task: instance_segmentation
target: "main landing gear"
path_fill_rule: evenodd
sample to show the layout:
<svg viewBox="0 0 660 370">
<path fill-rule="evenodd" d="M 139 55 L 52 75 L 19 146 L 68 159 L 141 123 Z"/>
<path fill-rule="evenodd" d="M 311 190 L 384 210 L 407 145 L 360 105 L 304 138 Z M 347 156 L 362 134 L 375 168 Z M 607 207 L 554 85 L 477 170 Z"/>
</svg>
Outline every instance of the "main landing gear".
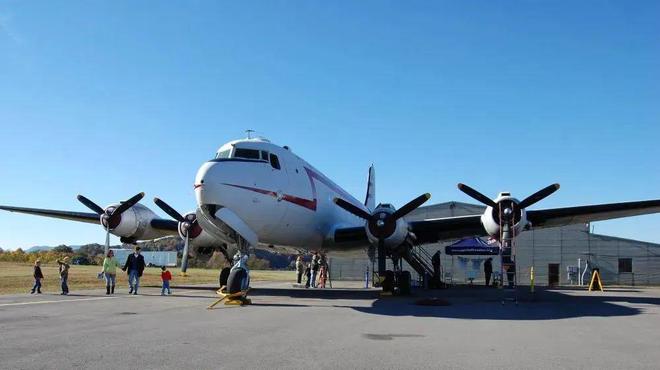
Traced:
<svg viewBox="0 0 660 370">
<path fill-rule="evenodd" d="M 402 268 L 402 260 L 395 252 L 390 256 L 392 260 L 393 270 L 385 270 L 385 255 L 383 253 L 378 256 L 379 262 L 379 277 L 383 291 L 381 294 L 385 296 L 390 295 L 411 295 L 411 275 L 409 271 L 404 271 Z M 383 256 L 382 261 L 381 260 L 381 255 Z"/>
</svg>

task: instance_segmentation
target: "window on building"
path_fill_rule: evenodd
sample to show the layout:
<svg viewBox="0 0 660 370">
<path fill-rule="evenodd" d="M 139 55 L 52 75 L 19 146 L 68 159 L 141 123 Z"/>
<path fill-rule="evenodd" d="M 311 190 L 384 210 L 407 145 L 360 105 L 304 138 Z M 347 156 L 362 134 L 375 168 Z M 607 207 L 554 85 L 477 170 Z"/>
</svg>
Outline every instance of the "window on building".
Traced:
<svg viewBox="0 0 660 370">
<path fill-rule="evenodd" d="M 233 157 L 235 158 L 254 159 L 259 160 L 260 158 L 260 152 L 259 150 L 240 148 L 236 148 Z"/>
<path fill-rule="evenodd" d="M 271 153 L 270 156 L 270 163 L 272 167 L 279 170 L 280 169 L 280 165 L 279 160 L 277 156 Z"/>
<path fill-rule="evenodd" d="M 632 273 L 632 258 L 619 258 L 618 263 L 618 272 L 621 273 Z"/>
</svg>

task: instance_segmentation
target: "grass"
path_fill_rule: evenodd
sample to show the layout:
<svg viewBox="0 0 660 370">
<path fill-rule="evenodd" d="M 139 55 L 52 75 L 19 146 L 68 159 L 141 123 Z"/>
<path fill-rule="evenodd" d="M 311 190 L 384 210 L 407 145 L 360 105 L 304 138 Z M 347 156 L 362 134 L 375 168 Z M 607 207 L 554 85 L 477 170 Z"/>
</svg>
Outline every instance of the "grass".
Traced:
<svg viewBox="0 0 660 370">
<path fill-rule="evenodd" d="M 29 264 L 5 262 L 0 262 L 0 294 L 11 294 L 29 292 L 34 282 L 33 275 L 33 266 Z M 68 283 L 70 291 L 89 289 L 99 289 L 105 287 L 105 280 L 97 280 L 97 275 L 101 270 L 101 266 L 87 266 L 71 265 Z M 219 270 L 188 268 L 187 277 L 182 277 L 178 268 L 170 268 L 173 276 L 172 285 L 207 284 L 218 284 Z M 42 292 L 60 292 L 58 265 L 41 265 L 43 274 L 42 287 Z M 295 281 L 295 271 L 251 270 L 251 280 L 272 281 Z M 139 284 L 144 286 L 161 284 L 160 276 L 161 268 L 146 268 Z M 123 288 L 128 286 L 127 274 L 118 269 L 117 280 L 117 285 Z"/>
</svg>

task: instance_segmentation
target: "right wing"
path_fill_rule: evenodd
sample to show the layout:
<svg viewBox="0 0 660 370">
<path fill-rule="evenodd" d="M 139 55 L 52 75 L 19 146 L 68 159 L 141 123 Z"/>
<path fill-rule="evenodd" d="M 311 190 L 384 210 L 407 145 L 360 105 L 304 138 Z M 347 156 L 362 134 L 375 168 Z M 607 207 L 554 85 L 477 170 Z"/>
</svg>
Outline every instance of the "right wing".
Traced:
<svg viewBox="0 0 660 370">
<path fill-rule="evenodd" d="M 35 215 L 81 222 L 97 224 L 100 224 L 100 219 L 98 214 L 94 213 L 78 212 L 54 210 L 45 209 L 29 208 L 6 206 L 0 206 L 0 209 L 12 212 L 22 213 Z"/>
<path fill-rule="evenodd" d="M 40 216 L 67 220 L 94 224 L 101 225 L 99 216 L 95 213 L 79 212 L 44 209 L 4 206 L 0 205 L 0 210 L 12 212 L 28 214 Z M 158 219 L 160 218 L 151 220 L 151 226 L 155 229 L 163 231 L 167 235 L 178 235 L 178 222 L 168 219 Z"/>
</svg>

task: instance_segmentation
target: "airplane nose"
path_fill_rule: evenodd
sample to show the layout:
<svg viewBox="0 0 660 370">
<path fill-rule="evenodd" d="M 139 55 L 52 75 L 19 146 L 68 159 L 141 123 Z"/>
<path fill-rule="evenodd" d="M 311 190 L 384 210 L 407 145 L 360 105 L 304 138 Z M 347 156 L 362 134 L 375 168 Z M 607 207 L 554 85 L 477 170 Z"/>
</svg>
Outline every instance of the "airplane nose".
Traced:
<svg viewBox="0 0 660 370">
<path fill-rule="evenodd" d="M 219 199 L 220 193 L 218 188 L 221 183 L 221 178 L 222 172 L 220 163 L 210 161 L 203 164 L 199 169 L 197 173 L 194 186 L 197 205 L 199 206 L 211 204 L 222 205 L 221 199 Z"/>
</svg>

